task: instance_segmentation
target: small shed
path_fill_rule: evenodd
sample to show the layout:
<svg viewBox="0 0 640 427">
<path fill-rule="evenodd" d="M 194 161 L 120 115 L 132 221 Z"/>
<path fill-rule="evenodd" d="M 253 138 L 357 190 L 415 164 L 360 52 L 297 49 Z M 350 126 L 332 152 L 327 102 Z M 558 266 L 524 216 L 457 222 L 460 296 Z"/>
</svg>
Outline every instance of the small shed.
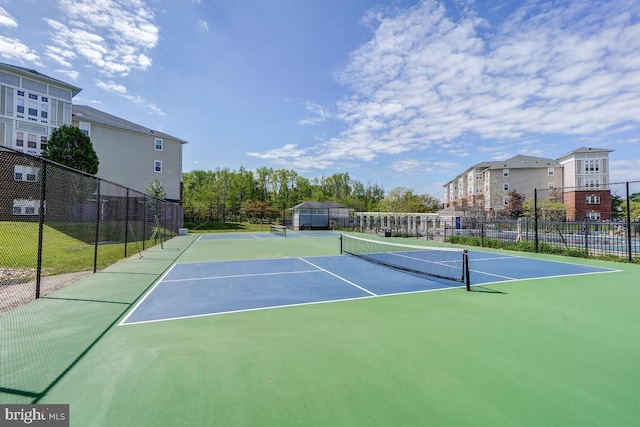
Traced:
<svg viewBox="0 0 640 427">
<path fill-rule="evenodd" d="M 347 227 L 349 224 L 349 208 L 338 203 L 332 202 L 305 202 L 293 207 L 293 223 L 292 225 L 294 230 L 309 229 L 329 229 L 334 224 Z"/>
</svg>

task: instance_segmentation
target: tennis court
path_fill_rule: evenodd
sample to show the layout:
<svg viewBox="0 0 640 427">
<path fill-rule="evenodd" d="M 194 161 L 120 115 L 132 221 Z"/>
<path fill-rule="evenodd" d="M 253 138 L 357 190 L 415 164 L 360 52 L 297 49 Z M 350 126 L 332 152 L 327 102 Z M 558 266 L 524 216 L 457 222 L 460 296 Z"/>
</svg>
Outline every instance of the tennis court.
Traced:
<svg viewBox="0 0 640 427">
<path fill-rule="evenodd" d="M 0 402 L 70 403 L 72 426 L 142 425 L 476 425 L 480 426 L 599 425 L 632 425 L 640 415 L 638 396 L 640 345 L 637 278 L 640 266 L 626 264 L 498 251 L 468 250 L 470 293 L 461 281 L 421 276 L 414 272 L 413 262 L 434 264 L 439 275 L 455 277 L 461 268 L 455 251 L 404 251 L 392 255 L 411 260 L 411 266 L 402 271 L 340 253 L 340 239 L 336 233 L 315 233 L 302 238 L 240 237 L 241 233 L 179 236 L 164 245 L 84 279 L 52 295 L 0 317 L 4 347 Z M 46 325 L 21 329 L 20 319 L 41 315 Z M 405 239 L 371 239 L 404 245 Z M 28 365 L 38 367 L 29 377 Z M 54 340 L 66 343 L 58 349 Z"/>
</svg>

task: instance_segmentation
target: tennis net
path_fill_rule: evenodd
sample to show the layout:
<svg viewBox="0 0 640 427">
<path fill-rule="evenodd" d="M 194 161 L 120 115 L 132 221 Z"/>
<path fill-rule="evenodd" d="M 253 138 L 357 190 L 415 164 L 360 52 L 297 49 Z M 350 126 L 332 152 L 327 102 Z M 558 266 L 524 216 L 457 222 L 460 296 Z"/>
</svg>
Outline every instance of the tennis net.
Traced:
<svg viewBox="0 0 640 427">
<path fill-rule="evenodd" d="M 287 232 L 286 227 L 282 226 L 274 225 L 270 225 L 270 233 L 279 236 L 284 237 L 288 237 L 286 236 Z"/>
<path fill-rule="evenodd" d="M 356 256 L 375 263 L 413 273 L 464 283 L 470 291 L 469 266 L 469 259 L 467 250 L 448 248 L 436 248 L 414 245 L 401 244 L 390 242 L 385 242 L 342 234 L 341 239 L 341 253 Z"/>
</svg>

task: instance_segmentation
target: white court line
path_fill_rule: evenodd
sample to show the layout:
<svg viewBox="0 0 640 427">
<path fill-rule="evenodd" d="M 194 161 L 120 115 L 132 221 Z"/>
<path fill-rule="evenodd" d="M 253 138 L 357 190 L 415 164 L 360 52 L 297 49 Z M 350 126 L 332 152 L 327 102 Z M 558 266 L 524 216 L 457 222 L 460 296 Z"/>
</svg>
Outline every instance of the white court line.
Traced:
<svg viewBox="0 0 640 427">
<path fill-rule="evenodd" d="M 154 290 L 162 281 L 171 270 L 178 264 L 174 264 L 164 273 L 148 291 L 136 304 L 133 308 L 131 308 L 125 317 L 119 322 L 118 326 L 122 326 L 127 320 L 137 309 L 146 299 L 148 296 L 152 294 Z"/>
<path fill-rule="evenodd" d="M 346 301 L 352 301 L 371 298 L 374 296 L 362 296 L 360 297 L 346 298 L 342 299 L 317 301 L 310 302 L 289 304 L 283 305 L 251 308 L 212 313 L 208 313 L 175 317 L 141 321 L 124 324 L 120 324 L 119 326 L 125 326 L 149 323 L 154 323 L 175 320 L 188 319 L 213 316 L 224 315 L 228 314 L 249 312 L 266 310 L 283 308 L 332 303 Z"/>
<path fill-rule="evenodd" d="M 508 281 L 513 280 L 520 280 L 522 279 L 512 278 L 514 277 L 505 276 L 497 274 L 485 272 L 485 271 L 470 269 L 470 274 L 471 272 L 485 275 L 492 276 L 505 279 Z"/>
<path fill-rule="evenodd" d="M 547 279 L 567 277 L 580 276 L 600 274 L 604 274 L 621 272 L 623 270 L 609 270 L 607 271 L 588 272 L 580 273 L 574 273 L 557 275 L 549 276 L 541 276 L 526 278 L 513 278 L 506 280 L 490 282 L 473 284 L 470 286 L 480 286 L 517 281 L 542 280 Z M 478 273 L 489 274 L 489 273 L 478 272 Z"/>
<path fill-rule="evenodd" d="M 378 296 L 378 295 L 352 282 L 344 278 L 325 269 L 302 258 L 297 258 L 317 268 L 322 271 L 327 273 L 363 291 L 371 295 L 372 296 Z"/>
<path fill-rule="evenodd" d="M 278 272 L 264 273 L 242 274 L 235 275 L 217 276 L 199 277 L 180 279 L 174 279 L 164 280 L 165 283 L 174 282 L 181 282 L 202 280 L 219 279 L 235 278 L 246 277 L 256 277 L 260 276 L 281 275 L 295 274 L 308 273 L 312 273 L 323 272 L 317 269 L 315 270 L 291 271 Z"/>
<path fill-rule="evenodd" d="M 470 258 L 470 261 L 483 261 L 492 260 L 511 259 L 516 258 L 525 259 L 524 257 L 514 256 L 496 256 L 496 257 L 476 258 Z M 527 258 L 530 259 L 532 258 Z"/>
</svg>

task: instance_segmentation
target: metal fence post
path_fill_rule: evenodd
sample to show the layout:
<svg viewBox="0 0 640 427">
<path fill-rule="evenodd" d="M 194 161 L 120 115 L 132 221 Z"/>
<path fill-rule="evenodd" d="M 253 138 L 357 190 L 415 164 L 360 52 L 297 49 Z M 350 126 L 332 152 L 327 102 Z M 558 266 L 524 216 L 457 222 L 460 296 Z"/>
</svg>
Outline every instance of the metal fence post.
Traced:
<svg viewBox="0 0 640 427">
<path fill-rule="evenodd" d="M 37 256 L 36 279 L 36 293 L 35 297 L 36 299 L 40 298 L 41 285 L 42 263 L 43 241 L 43 230 L 45 218 L 46 188 L 47 161 L 42 161 L 42 168 L 39 215 L 38 241 Z"/>
<path fill-rule="evenodd" d="M 626 185 L 626 220 L 627 236 L 628 256 L 628 260 L 630 263 L 633 261 L 632 250 L 632 240 L 631 223 L 630 200 L 630 194 L 629 183 L 627 180 Z"/>
<path fill-rule="evenodd" d="M 147 195 L 143 196 L 143 223 L 142 244 L 142 249 L 145 250 L 146 236 L 146 219 L 147 199 Z"/>
<path fill-rule="evenodd" d="M 98 249 L 100 218 L 101 203 L 100 196 L 100 179 L 97 179 L 97 186 L 96 209 L 96 225 L 95 229 L 94 258 L 94 262 L 93 273 L 97 272 L 98 254 Z"/>
<path fill-rule="evenodd" d="M 124 256 L 126 259 L 127 255 L 128 236 L 129 222 L 129 188 L 127 188 L 126 191 L 126 200 L 125 207 L 126 205 L 125 221 L 124 228 L 125 226 L 124 241 Z"/>
<path fill-rule="evenodd" d="M 539 248 L 539 243 L 538 222 L 538 218 L 537 197 L 537 189 L 534 188 L 534 249 L 536 253 L 538 252 Z"/>
</svg>

